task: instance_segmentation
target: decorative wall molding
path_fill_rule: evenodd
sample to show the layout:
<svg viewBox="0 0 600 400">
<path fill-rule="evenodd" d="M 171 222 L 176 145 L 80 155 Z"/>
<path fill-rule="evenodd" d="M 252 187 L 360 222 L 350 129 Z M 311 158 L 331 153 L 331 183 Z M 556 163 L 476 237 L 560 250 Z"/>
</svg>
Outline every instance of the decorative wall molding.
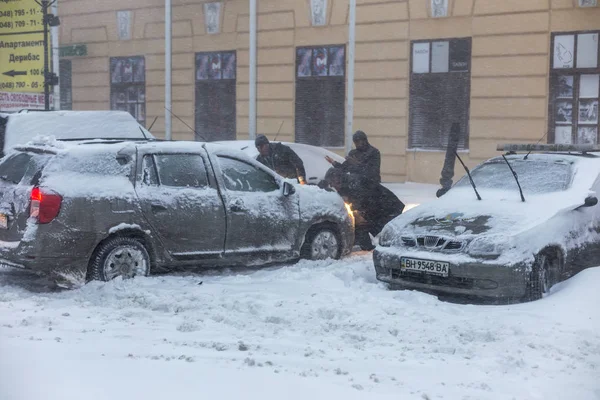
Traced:
<svg viewBox="0 0 600 400">
<path fill-rule="evenodd" d="M 431 0 L 430 5 L 430 9 L 431 17 L 436 18 L 440 18 L 447 17 L 449 14 L 449 0 Z"/>
<path fill-rule="evenodd" d="M 313 26 L 322 26 L 327 25 L 327 20 L 328 0 L 310 0 L 311 12 L 311 22 Z"/>
<path fill-rule="evenodd" d="M 132 34 L 132 28 L 131 24 L 132 18 L 132 11 L 128 10 L 117 11 L 117 24 L 118 36 L 119 40 L 131 40 Z"/>
<path fill-rule="evenodd" d="M 216 34 L 220 33 L 221 29 L 221 18 L 222 2 L 212 2 L 210 3 L 204 3 L 204 7 L 205 27 L 207 34 Z"/>
</svg>

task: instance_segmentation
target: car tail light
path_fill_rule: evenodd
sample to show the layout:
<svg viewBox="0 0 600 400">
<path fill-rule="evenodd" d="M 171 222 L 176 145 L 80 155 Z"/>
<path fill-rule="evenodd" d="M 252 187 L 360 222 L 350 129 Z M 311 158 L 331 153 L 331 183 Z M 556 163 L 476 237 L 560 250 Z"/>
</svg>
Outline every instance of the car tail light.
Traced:
<svg viewBox="0 0 600 400">
<path fill-rule="evenodd" d="M 51 222 L 59 213 L 62 201 L 62 197 L 54 192 L 34 187 L 32 190 L 30 200 L 30 217 L 36 219 L 38 223 L 43 224 Z"/>
</svg>

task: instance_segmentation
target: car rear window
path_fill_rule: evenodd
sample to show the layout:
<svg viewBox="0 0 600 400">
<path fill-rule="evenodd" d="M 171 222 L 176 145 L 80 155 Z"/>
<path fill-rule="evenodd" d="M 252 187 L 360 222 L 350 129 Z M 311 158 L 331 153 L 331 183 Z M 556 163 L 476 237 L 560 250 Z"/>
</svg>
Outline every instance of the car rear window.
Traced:
<svg viewBox="0 0 600 400">
<path fill-rule="evenodd" d="M 52 155 L 44 154 L 22 153 L 17 153 L 4 158 L 0 163 L 0 179 L 3 181 L 18 184 L 22 182 L 30 184 L 35 177 L 39 175 L 44 166 Z"/>
</svg>

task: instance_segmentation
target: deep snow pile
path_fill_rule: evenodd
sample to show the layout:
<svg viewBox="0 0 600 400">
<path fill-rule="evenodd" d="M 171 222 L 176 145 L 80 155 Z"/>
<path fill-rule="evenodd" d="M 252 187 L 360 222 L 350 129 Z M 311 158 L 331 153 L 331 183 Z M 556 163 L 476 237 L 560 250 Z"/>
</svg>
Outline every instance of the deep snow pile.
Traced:
<svg viewBox="0 0 600 400">
<path fill-rule="evenodd" d="M 506 306 L 479 306 L 444 303 L 430 295 L 406 291 L 391 292 L 375 281 L 370 255 L 356 255 L 341 261 L 301 262 L 295 265 L 257 270 L 211 271 L 199 275 L 185 274 L 160 276 L 107 283 L 92 283 L 78 290 L 59 292 L 40 292 L 30 277 L 19 271 L 0 269 L 0 400 L 24 399 L 67 400 L 195 398 L 252 399 L 377 399 L 600 399 L 600 268 L 591 269 L 554 288 L 553 294 L 538 302 Z"/>
</svg>

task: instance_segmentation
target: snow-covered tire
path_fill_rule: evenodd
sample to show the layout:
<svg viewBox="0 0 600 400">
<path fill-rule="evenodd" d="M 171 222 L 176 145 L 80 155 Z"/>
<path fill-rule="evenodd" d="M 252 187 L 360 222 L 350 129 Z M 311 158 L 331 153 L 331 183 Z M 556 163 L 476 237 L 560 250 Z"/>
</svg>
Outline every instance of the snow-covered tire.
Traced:
<svg viewBox="0 0 600 400">
<path fill-rule="evenodd" d="M 150 272 L 150 257 L 148 252 L 143 243 L 138 238 L 117 236 L 107 240 L 99 246 L 92 257 L 89 264 L 87 280 L 109 281 L 121 275 L 125 279 L 137 276 L 148 276 Z"/>
<path fill-rule="evenodd" d="M 533 301 L 541 299 L 544 295 L 548 294 L 553 285 L 558 284 L 560 273 L 560 266 L 561 260 L 560 256 L 551 252 L 542 252 L 537 256 L 531 272 L 529 281 L 527 285 L 526 300 L 529 301 Z"/>
<path fill-rule="evenodd" d="M 339 259 L 341 255 L 341 242 L 338 234 L 328 225 L 318 225 L 313 227 L 307 232 L 305 240 L 301 250 L 301 258 L 312 260 L 335 259 Z"/>
</svg>

